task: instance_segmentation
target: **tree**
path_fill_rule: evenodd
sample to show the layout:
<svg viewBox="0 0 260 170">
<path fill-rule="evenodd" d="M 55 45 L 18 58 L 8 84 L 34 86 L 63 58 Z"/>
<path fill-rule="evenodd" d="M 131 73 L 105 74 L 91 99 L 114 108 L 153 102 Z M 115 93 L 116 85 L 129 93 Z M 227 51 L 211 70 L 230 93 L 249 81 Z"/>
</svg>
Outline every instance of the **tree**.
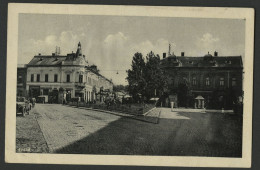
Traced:
<svg viewBox="0 0 260 170">
<path fill-rule="evenodd" d="M 117 92 L 122 91 L 126 91 L 127 90 L 127 86 L 121 85 L 114 85 L 113 87 L 113 91 Z"/>
<path fill-rule="evenodd" d="M 132 69 L 127 70 L 127 74 L 128 74 L 126 79 L 127 79 L 129 84 L 128 88 L 129 94 L 131 94 L 132 95 L 134 100 L 137 101 L 139 100 L 141 94 L 141 99 L 143 100 L 145 94 L 146 84 L 146 80 L 144 76 L 145 66 L 146 65 L 143 57 L 141 53 L 135 53 L 133 57 L 131 68 Z"/>
<path fill-rule="evenodd" d="M 147 99 L 150 99 L 152 97 L 159 97 L 162 95 L 164 88 L 166 85 L 166 78 L 164 75 L 163 71 L 160 67 L 160 59 L 159 55 L 155 55 L 151 50 L 151 52 L 147 54 L 146 59 L 145 75 L 145 79 L 147 84 L 145 91 L 145 95 Z"/>
<path fill-rule="evenodd" d="M 152 51 L 146 55 L 146 63 L 144 60 L 141 53 L 135 53 L 135 54 L 132 61 L 132 68 L 127 71 L 128 75 L 127 79 L 129 84 L 128 90 L 135 100 L 136 102 L 140 96 L 142 101 L 146 100 L 144 99 L 148 100 L 152 97 L 161 97 L 162 94 L 166 85 L 166 79 L 165 75 L 160 67 L 160 59 L 159 55 L 155 55 Z"/>
</svg>

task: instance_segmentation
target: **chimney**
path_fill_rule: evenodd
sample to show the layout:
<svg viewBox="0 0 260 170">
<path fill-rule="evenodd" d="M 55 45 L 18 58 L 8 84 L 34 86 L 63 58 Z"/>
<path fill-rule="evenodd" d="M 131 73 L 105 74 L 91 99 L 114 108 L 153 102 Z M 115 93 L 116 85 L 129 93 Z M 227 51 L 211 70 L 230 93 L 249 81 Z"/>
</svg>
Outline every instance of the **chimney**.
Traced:
<svg viewBox="0 0 260 170">
<path fill-rule="evenodd" d="M 168 56 L 172 55 L 171 54 L 171 44 L 169 44 L 169 47 Z"/>
<path fill-rule="evenodd" d="M 163 53 L 163 58 L 166 58 L 166 53 Z"/>
<path fill-rule="evenodd" d="M 186 54 L 183 52 L 181 52 L 181 56 L 184 56 Z"/>
<path fill-rule="evenodd" d="M 218 52 L 215 51 L 214 54 L 215 57 L 218 56 Z"/>
</svg>

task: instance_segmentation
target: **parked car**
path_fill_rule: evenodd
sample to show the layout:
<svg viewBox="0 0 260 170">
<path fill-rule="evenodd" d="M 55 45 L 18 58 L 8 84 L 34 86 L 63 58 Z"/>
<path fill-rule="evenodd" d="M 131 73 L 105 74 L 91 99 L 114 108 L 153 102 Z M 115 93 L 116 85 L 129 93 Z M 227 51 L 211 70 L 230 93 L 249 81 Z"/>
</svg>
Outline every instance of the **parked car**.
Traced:
<svg viewBox="0 0 260 170">
<path fill-rule="evenodd" d="M 28 115 L 29 114 L 30 108 L 30 102 L 28 100 L 27 101 L 25 97 L 17 97 L 16 102 L 16 114 L 18 113 L 22 113 L 22 116 L 25 116 L 26 111 Z"/>
<path fill-rule="evenodd" d="M 37 103 L 44 103 L 42 104 L 47 103 L 48 103 L 48 96 L 44 95 L 40 95 L 42 96 L 38 96 L 37 99 Z"/>
</svg>

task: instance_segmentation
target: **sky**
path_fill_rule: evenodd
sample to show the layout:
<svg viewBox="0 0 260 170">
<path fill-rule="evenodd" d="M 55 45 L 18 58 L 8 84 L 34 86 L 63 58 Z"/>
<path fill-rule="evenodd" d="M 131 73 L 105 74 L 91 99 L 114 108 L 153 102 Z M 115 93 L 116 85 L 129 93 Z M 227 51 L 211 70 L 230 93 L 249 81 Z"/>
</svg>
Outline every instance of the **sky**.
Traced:
<svg viewBox="0 0 260 170">
<path fill-rule="evenodd" d="M 127 75 L 126 70 L 131 68 L 131 63 L 134 53 L 141 52 L 144 57 L 151 51 L 162 56 L 163 51 L 168 53 L 169 42 L 171 44 L 171 48 L 175 55 L 179 56 L 181 52 L 185 52 L 185 56 L 203 56 L 209 52 L 212 54 L 217 51 L 219 56 L 236 56 L 241 55 L 244 59 L 245 49 L 245 20 L 237 19 L 214 19 L 192 18 L 156 17 L 124 16 L 107 16 L 50 14 L 19 14 L 18 51 L 18 64 L 27 64 L 33 57 L 39 53 L 43 55 L 49 55 L 55 51 L 56 46 L 60 46 L 61 55 L 66 55 L 67 53 L 76 52 L 78 42 L 81 42 L 82 51 L 89 63 L 97 65 L 100 73 L 112 80 L 116 85 L 121 84 L 126 85 L 127 81 L 125 79 Z"/>
</svg>

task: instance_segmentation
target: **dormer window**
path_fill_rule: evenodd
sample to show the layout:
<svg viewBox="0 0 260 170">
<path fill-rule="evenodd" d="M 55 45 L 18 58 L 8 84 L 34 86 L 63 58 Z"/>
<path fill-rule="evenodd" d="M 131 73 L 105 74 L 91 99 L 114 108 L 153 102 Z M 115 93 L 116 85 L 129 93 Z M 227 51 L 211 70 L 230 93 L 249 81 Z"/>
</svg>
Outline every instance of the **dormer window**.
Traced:
<svg viewBox="0 0 260 170">
<path fill-rule="evenodd" d="M 225 62 L 226 64 L 230 64 L 233 63 L 229 60 L 226 60 Z"/>
</svg>

